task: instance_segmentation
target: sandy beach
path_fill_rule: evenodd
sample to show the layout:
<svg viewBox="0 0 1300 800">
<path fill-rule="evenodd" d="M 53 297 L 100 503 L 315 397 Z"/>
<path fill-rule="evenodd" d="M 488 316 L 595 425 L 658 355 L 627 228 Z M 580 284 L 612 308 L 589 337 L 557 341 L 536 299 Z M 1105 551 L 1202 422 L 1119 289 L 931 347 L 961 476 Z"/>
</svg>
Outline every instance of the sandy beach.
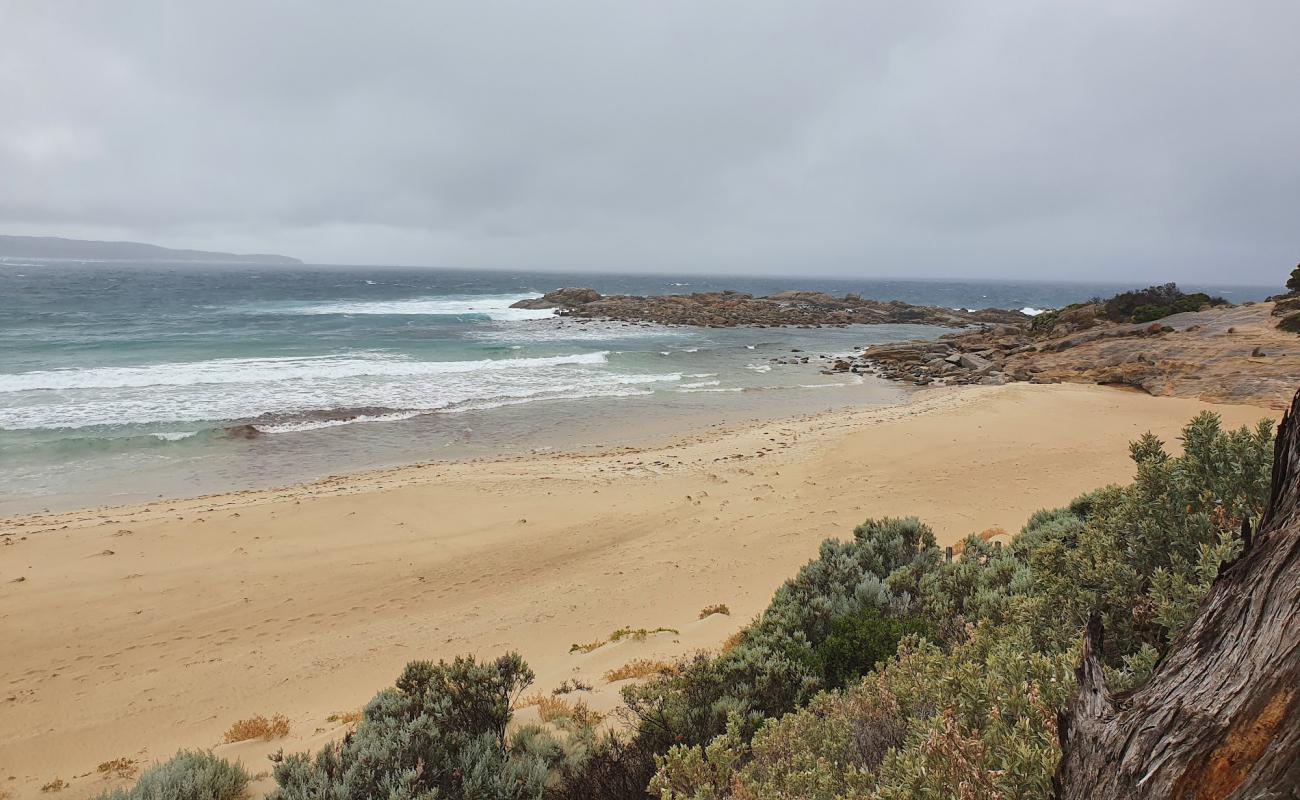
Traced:
<svg viewBox="0 0 1300 800">
<path fill-rule="evenodd" d="M 671 656 L 718 644 L 765 606 L 775 588 L 813 555 L 823 538 L 844 536 L 867 517 L 919 515 L 944 544 L 995 527 L 1014 533 L 1034 510 L 1062 504 L 1084 491 L 1132 476 L 1126 443 L 1149 429 L 1172 444 L 1181 426 L 1201 409 L 1215 410 L 1233 427 L 1278 415 L 1275 410 L 1164 398 L 1091 385 L 1015 385 L 924 390 L 907 405 L 869 408 L 685 433 L 667 442 L 590 453 L 423 465 L 335 478 L 291 488 L 0 521 L 0 790 L 16 798 L 42 796 L 41 787 L 61 780 L 60 797 L 84 797 L 121 783 L 96 767 L 119 757 L 146 764 L 183 748 L 212 748 L 264 773 L 270 751 L 315 748 L 344 729 L 328 717 L 358 709 L 411 659 L 520 651 L 534 669 L 543 692 L 574 676 L 594 684 L 593 706 L 612 708 L 618 691 L 602 674 L 634 658 Z M 285 714 L 292 730 L 283 740 L 220 745 L 223 733 L 234 721 L 257 714 Z M 571 643 L 599 640 L 621 626 L 677 630 L 570 654 Z M 732 613 L 697 619 L 701 607 L 726 603 Z"/>
</svg>

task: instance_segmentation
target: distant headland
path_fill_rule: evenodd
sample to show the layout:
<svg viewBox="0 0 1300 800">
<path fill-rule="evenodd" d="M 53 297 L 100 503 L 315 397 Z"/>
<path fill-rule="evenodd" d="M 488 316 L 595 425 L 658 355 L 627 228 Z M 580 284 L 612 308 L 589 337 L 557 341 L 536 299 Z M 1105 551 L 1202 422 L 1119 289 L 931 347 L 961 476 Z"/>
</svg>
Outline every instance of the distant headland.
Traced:
<svg viewBox="0 0 1300 800">
<path fill-rule="evenodd" d="M 158 262 L 231 263 L 294 265 L 304 263 L 298 259 L 276 254 L 238 254 L 222 252 L 167 248 L 161 246 L 137 242 L 80 240 L 57 237 L 0 235 L 0 259 L 13 258 L 52 261 Z"/>
</svg>

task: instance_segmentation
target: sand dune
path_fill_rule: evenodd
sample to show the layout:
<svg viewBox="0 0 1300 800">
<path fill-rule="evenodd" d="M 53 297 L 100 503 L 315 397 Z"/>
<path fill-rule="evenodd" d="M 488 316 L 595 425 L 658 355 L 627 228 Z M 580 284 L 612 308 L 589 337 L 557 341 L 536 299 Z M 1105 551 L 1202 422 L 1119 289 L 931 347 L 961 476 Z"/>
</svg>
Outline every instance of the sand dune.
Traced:
<svg viewBox="0 0 1300 800">
<path fill-rule="evenodd" d="M 694 432 L 667 443 L 637 449 L 420 466 L 331 479 L 288 489 L 0 521 L 0 788 L 17 797 L 41 796 L 40 787 L 58 778 L 69 785 L 58 797 L 82 797 L 116 784 L 95 767 L 118 757 L 146 763 L 185 747 L 213 747 L 233 721 L 256 714 L 285 714 L 293 727 L 285 740 L 219 746 L 255 772 L 267 770 L 266 752 L 317 746 L 343 729 L 328 717 L 358 708 L 412 659 L 519 650 L 535 669 L 543 692 L 574 676 L 595 684 L 594 707 L 613 707 L 618 694 L 602 673 L 636 657 L 666 657 L 717 644 L 765 606 L 773 590 L 815 552 L 822 538 L 845 535 L 866 516 L 919 515 L 948 543 L 998 525 L 1012 532 L 1037 508 L 1062 504 L 1084 490 L 1131 477 L 1126 442 L 1149 429 L 1171 441 L 1184 421 L 1210 407 L 1235 426 L 1276 412 L 1085 386 L 1018 385 L 925 391 L 909 404 Z M 622 625 L 678 630 L 571 654 L 570 644 L 598 640 Z M 733 613 L 697 619 L 701 607 L 725 602 Z"/>
</svg>

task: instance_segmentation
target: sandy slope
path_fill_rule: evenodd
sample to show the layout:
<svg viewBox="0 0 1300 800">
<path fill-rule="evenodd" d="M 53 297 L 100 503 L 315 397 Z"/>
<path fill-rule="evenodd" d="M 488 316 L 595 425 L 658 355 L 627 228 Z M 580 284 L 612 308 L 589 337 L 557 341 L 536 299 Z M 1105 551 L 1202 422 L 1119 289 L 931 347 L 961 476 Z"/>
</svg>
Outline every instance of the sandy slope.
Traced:
<svg viewBox="0 0 1300 800">
<path fill-rule="evenodd" d="M 576 674 L 597 685 L 593 706 L 611 707 L 617 695 L 600 674 L 628 659 L 714 646 L 765 605 L 773 590 L 813 554 L 822 538 L 845 535 L 867 516 L 920 514 L 946 543 L 996 525 L 1015 531 L 1032 511 L 1131 475 L 1126 442 L 1149 429 L 1170 440 L 1188 417 L 1209 406 L 1236 426 L 1276 412 L 1090 387 L 1019 385 L 926 391 L 911 404 L 692 433 L 666 445 L 594 455 L 558 455 L 408 468 L 333 479 L 293 489 L 0 521 L 0 788 L 25 798 L 56 777 L 71 784 L 59 797 L 81 797 L 110 785 L 95 766 L 112 758 L 159 759 L 182 747 L 213 747 L 232 721 L 258 713 L 289 715 L 294 730 L 286 740 L 219 747 L 259 772 L 270 749 L 313 747 L 341 730 L 327 716 L 359 707 L 410 659 L 519 649 L 534 667 L 543 691 Z M 597 640 L 622 625 L 677 628 L 681 632 L 603 647 L 587 655 L 569 653 L 570 643 Z M 728 603 L 733 615 L 696 620 L 701 606 Z"/>
</svg>

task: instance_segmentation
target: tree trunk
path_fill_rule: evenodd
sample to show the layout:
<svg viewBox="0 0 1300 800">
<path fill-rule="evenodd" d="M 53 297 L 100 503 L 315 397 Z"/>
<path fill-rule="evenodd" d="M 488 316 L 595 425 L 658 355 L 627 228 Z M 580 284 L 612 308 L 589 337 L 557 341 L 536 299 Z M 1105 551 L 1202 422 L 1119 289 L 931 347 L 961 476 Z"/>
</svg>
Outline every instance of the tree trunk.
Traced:
<svg viewBox="0 0 1300 800">
<path fill-rule="evenodd" d="M 1063 756 L 1053 780 L 1057 800 L 1127 800 L 1131 798 L 1219 800 L 1225 798 L 1300 798 L 1300 391 L 1277 432 L 1270 502 L 1254 538 L 1246 537 L 1246 551 L 1234 563 L 1222 568 L 1192 625 L 1157 664 L 1149 681 L 1131 693 L 1112 695 L 1106 687 L 1098 654 L 1101 642 L 1100 621 L 1089 623 L 1082 664 L 1077 672 L 1079 691 L 1059 720 L 1059 735 Z"/>
</svg>

